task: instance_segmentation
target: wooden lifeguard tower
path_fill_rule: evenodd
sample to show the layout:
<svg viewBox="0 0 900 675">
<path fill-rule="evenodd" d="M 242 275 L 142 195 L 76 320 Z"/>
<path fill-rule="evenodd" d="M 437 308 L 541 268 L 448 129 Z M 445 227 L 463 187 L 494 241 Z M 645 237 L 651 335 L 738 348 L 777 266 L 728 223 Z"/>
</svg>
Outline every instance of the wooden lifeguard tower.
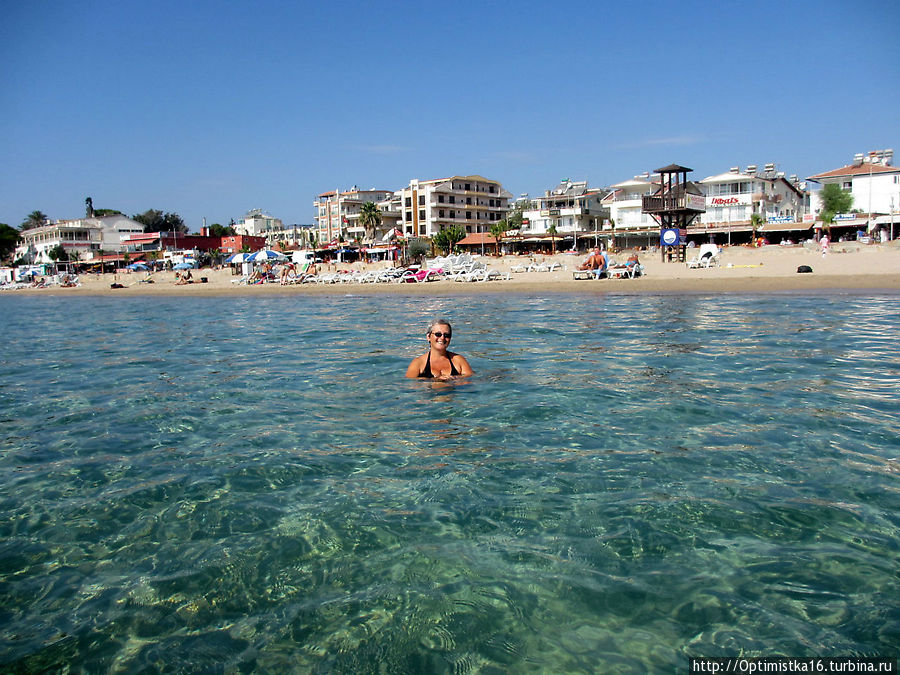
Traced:
<svg viewBox="0 0 900 675">
<path fill-rule="evenodd" d="M 674 164 L 655 170 L 660 176 L 660 187 L 654 194 L 642 197 L 642 213 L 648 214 L 660 225 L 660 238 L 661 258 L 663 262 L 685 262 L 686 229 L 695 218 L 705 211 L 705 199 L 701 190 L 696 184 L 687 180 L 687 175 L 692 169 Z"/>
</svg>

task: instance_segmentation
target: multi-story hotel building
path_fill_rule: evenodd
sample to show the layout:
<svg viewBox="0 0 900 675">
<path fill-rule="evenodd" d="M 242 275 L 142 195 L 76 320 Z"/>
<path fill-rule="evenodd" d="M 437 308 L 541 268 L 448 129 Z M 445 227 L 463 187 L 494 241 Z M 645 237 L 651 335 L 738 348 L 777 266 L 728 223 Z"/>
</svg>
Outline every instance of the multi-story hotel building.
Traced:
<svg viewBox="0 0 900 675">
<path fill-rule="evenodd" d="M 268 240 L 275 233 L 281 233 L 284 229 L 283 222 L 260 209 L 252 209 L 240 219 L 237 222 L 234 227 L 237 234 L 255 237 L 264 237 Z"/>
<path fill-rule="evenodd" d="M 821 184 L 838 183 L 842 189 L 851 193 L 853 197 L 853 208 L 866 213 L 878 213 L 885 214 L 900 210 L 900 167 L 892 166 L 893 149 L 856 155 L 852 164 L 812 176 L 807 179 Z"/>
<path fill-rule="evenodd" d="M 382 225 L 376 233 L 376 239 L 381 231 L 390 230 L 396 223 L 397 215 L 391 211 L 390 204 L 394 195 L 394 191 L 374 189 L 362 190 L 354 187 L 346 191 L 336 190 L 319 194 L 314 202 L 316 214 L 314 231 L 319 244 L 335 242 L 341 239 L 348 240 L 365 237 L 364 229 L 358 222 L 363 203 L 372 202 L 376 204 L 382 212 Z"/>
<path fill-rule="evenodd" d="M 757 165 L 750 165 L 743 172 L 736 166 L 725 173 L 705 178 L 699 182 L 706 196 L 706 212 L 700 217 L 703 224 L 749 223 L 752 214 L 759 214 L 764 220 L 789 218 L 796 222 L 801 220 L 804 210 L 804 191 L 796 176 L 786 179 L 783 172 L 775 172 L 775 164 L 766 164 L 764 172 L 757 172 Z"/>
<path fill-rule="evenodd" d="M 589 188 L 586 181 L 572 181 L 566 178 L 552 190 L 547 190 L 543 197 L 532 200 L 532 208 L 523 211 L 523 225 L 521 231 L 522 235 L 547 233 L 550 227 L 555 227 L 557 234 L 575 237 L 600 232 L 610 217 L 610 209 L 602 202 L 607 190 Z"/>
<path fill-rule="evenodd" d="M 659 224 L 648 214 L 642 212 L 642 199 L 655 193 L 660 187 L 659 182 L 652 179 L 648 172 L 614 185 L 603 201 L 603 205 L 609 209 L 609 222 L 604 224 L 603 230 L 608 237 L 615 235 L 619 240 L 618 245 L 639 244 L 650 244 L 659 239 Z"/>
<path fill-rule="evenodd" d="M 92 260 L 102 252 L 117 253 L 126 250 L 122 240 L 134 234 L 144 233 L 144 225 L 120 214 L 107 216 L 58 221 L 23 231 L 20 236 L 20 245 L 16 248 L 15 257 L 29 260 L 36 263 L 51 263 L 48 252 L 60 245 L 70 259 Z"/>
<path fill-rule="evenodd" d="M 460 225 L 466 233 L 489 232 L 492 225 L 506 216 L 512 194 L 505 190 L 500 182 L 474 175 L 428 180 L 412 180 L 408 186 L 397 192 L 395 196 L 399 199 L 400 219 L 399 228 L 405 236 L 420 237 L 431 237 L 450 225 Z"/>
</svg>

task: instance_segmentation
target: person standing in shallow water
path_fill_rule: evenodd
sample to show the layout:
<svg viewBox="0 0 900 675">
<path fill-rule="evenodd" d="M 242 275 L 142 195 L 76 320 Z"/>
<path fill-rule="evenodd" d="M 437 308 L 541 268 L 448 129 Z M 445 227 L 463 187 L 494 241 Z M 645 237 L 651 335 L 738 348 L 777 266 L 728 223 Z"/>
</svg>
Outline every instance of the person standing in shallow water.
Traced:
<svg viewBox="0 0 900 675">
<path fill-rule="evenodd" d="M 412 360 L 407 369 L 406 378 L 429 378 L 445 380 L 461 377 L 467 377 L 472 375 L 473 371 L 467 360 L 462 355 L 448 351 L 449 344 L 452 337 L 452 328 L 447 320 L 436 320 L 429 325 L 426 336 L 430 348 L 428 352 Z"/>
</svg>

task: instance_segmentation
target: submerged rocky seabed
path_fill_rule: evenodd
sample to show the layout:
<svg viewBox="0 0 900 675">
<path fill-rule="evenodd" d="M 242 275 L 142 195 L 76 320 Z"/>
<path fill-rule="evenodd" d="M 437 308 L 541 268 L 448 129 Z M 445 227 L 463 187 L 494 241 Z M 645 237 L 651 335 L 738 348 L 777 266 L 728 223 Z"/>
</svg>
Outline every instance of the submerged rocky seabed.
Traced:
<svg viewBox="0 0 900 675">
<path fill-rule="evenodd" d="M 696 655 L 896 655 L 900 639 L 897 472 L 900 450 L 897 295 L 829 295 L 644 297 L 540 296 L 176 298 L 0 298 L 4 315 L 16 317 L 0 371 L 3 435 L 0 451 L 0 665 L 11 670 L 329 672 L 671 672 Z M 473 379 L 450 384 L 404 380 L 408 360 L 424 349 L 424 324 L 435 315 L 454 322 L 454 349 L 465 354 L 477 372 Z"/>
</svg>

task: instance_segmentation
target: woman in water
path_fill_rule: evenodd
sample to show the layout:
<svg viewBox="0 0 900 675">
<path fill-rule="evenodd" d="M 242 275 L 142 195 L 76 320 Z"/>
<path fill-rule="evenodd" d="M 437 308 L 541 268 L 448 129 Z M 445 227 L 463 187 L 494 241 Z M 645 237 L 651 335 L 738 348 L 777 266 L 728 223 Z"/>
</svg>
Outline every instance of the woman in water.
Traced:
<svg viewBox="0 0 900 675">
<path fill-rule="evenodd" d="M 413 359 L 406 372 L 406 378 L 429 378 L 446 380 L 456 377 L 467 377 L 473 374 L 472 368 L 462 355 L 447 351 L 452 335 L 452 328 L 447 320 L 436 320 L 429 325 L 426 337 L 430 347 L 429 351 L 422 355 Z"/>
</svg>

